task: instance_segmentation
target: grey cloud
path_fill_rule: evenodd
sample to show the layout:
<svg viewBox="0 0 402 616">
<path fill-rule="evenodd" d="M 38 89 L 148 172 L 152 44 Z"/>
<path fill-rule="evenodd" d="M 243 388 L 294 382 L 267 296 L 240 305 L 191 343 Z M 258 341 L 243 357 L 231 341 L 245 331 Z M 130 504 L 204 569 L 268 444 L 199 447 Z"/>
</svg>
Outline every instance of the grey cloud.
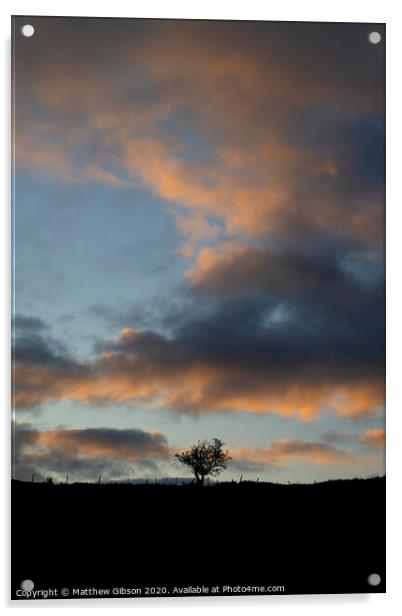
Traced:
<svg viewBox="0 0 402 616">
<path fill-rule="evenodd" d="M 12 319 L 12 323 L 13 329 L 17 332 L 31 332 L 29 333 L 38 332 L 42 332 L 49 328 L 48 324 L 44 322 L 41 318 L 19 314 L 18 314 Z"/>
<path fill-rule="evenodd" d="M 139 475 L 154 477 L 159 471 L 158 463 L 170 457 L 170 451 L 164 434 L 147 432 L 136 429 L 115 429 L 111 428 L 85 429 L 59 429 L 51 431 L 41 431 L 34 428 L 28 423 L 15 423 L 13 433 L 13 476 L 18 479 L 29 480 L 33 473 L 39 481 L 48 475 L 63 481 L 67 473 L 71 480 L 95 480 L 100 474 L 106 480 L 112 480 Z"/>
<path fill-rule="evenodd" d="M 340 443 L 352 443 L 358 441 L 359 436 L 353 433 L 344 431 L 335 430 L 331 429 L 326 431 L 322 433 L 321 438 L 327 443 L 332 445 Z"/>
<path fill-rule="evenodd" d="M 231 471 L 236 470 L 241 473 L 253 473 L 253 477 L 255 478 L 255 473 L 261 473 L 268 470 L 271 471 L 278 471 L 283 470 L 281 466 L 275 464 L 254 462 L 238 459 L 240 460 L 231 460 Z"/>
</svg>

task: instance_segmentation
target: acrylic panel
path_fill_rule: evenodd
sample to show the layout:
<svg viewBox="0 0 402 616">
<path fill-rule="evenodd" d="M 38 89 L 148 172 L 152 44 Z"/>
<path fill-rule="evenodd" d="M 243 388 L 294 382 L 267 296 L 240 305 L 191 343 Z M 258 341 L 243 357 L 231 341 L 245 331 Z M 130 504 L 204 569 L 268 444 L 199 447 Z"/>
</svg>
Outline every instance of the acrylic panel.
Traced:
<svg viewBox="0 0 402 616">
<path fill-rule="evenodd" d="M 346 593 L 385 592 L 385 103 L 385 24 L 231 21 L 15 16 L 12 20 L 13 162 L 12 453 L 12 599 L 35 599 Z"/>
</svg>

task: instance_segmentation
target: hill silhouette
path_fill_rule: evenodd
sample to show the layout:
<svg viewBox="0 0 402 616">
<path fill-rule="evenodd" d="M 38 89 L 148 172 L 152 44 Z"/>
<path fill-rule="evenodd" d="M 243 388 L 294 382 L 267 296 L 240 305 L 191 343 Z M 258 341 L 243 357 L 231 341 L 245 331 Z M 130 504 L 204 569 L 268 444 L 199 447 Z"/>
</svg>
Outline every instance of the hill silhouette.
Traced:
<svg viewBox="0 0 402 616">
<path fill-rule="evenodd" d="M 312 484 L 280 484 L 260 482 L 222 482 L 203 488 L 190 484 L 58 484 L 12 482 L 12 587 L 15 592 L 23 579 L 33 579 L 37 587 L 172 587 L 231 585 L 284 585 L 286 594 L 300 594 L 366 592 L 385 592 L 385 477 L 374 477 L 368 479 L 334 480 Z M 372 573 L 379 573 L 383 579 L 379 586 L 369 587 L 366 579 Z"/>
</svg>

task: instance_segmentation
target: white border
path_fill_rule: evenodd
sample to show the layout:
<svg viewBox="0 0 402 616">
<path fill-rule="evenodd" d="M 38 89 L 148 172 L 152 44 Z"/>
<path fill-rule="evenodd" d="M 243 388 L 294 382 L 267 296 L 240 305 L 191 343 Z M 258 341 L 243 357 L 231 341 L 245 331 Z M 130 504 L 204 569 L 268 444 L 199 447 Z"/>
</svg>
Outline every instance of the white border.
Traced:
<svg viewBox="0 0 402 616">
<path fill-rule="evenodd" d="M 276 2 L 253 0 L 242 2 L 235 0 L 204 0 L 200 4 L 181 0 L 151 0 L 141 3 L 117 0 L 101 4 L 97 1 L 73 0 L 59 2 L 40 0 L 34 2 L 5 0 L 2 4 L 2 42 L 3 46 L 2 69 L 2 132 L 4 136 L 0 167 L 4 173 L 3 182 L 5 189 L 3 215 L 0 227 L 1 263 L 1 333 L 3 370 L 1 370 L 0 390 L 2 397 L 2 448 L 3 492 L 1 516 L 3 535 L 3 545 L 9 546 L 9 506 L 10 448 L 9 428 L 10 364 L 10 336 L 9 331 L 10 309 L 10 160 L 9 150 L 10 130 L 10 14 L 137 17 L 203 18 L 226 19 L 261 19 L 291 21 L 387 22 L 387 468 L 388 570 L 386 595 L 348 595 L 248 597 L 167 599 L 100 600 L 9 602 L 9 550 L 2 550 L 0 575 L 1 601 L 4 607 L 19 611 L 24 609 L 61 608 L 74 611 L 107 609 L 111 613 L 117 608 L 135 609 L 136 613 L 150 613 L 162 610 L 168 614 L 181 610 L 191 611 L 207 610 L 212 614 L 241 614 L 247 608 L 257 613 L 273 613 L 306 615 L 342 612 L 355 615 L 362 614 L 397 613 L 402 601 L 399 593 L 401 564 L 401 485 L 400 476 L 401 462 L 400 451 L 402 403 L 401 388 L 401 364 L 402 342 L 400 322 L 402 313 L 401 272 L 402 257 L 401 176 L 401 91 L 400 68 L 402 56 L 401 49 L 401 3 L 391 0 L 338 0 L 334 3 L 320 0 L 283 0 Z"/>
</svg>

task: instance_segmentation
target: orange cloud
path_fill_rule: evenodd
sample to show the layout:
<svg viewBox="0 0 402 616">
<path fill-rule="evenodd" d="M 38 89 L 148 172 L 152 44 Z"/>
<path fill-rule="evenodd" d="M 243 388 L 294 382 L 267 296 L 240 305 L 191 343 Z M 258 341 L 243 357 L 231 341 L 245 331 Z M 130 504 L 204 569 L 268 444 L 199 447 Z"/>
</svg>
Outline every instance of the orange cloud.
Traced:
<svg viewBox="0 0 402 616">
<path fill-rule="evenodd" d="M 342 451 L 330 445 L 318 442 L 307 442 L 296 439 L 284 439 L 272 442 L 269 446 L 260 448 L 255 448 L 239 446 L 231 450 L 231 454 L 234 460 L 241 462 L 258 463 L 273 466 L 279 466 L 283 464 L 294 463 L 303 463 L 320 465 L 343 464 L 361 464 L 363 460 L 361 456 Z"/>
<path fill-rule="evenodd" d="M 225 225 L 227 233 L 258 237 L 274 232 L 284 233 L 288 215 L 292 213 L 299 188 L 298 179 L 294 185 L 294 173 L 304 173 L 306 177 L 315 176 L 317 163 L 311 150 L 293 148 L 273 139 L 251 146 L 235 145 L 216 148 L 212 163 L 189 161 L 176 153 L 174 148 L 169 148 L 160 140 L 153 138 L 133 139 L 124 142 L 125 154 L 124 165 L 129 175 L 140 178 L 156 195 L 191 212 L 199 223 L 206 215 L 220 218 Z M 325 226 L 332 223 L 322 215 L 318 222 Z M 326 163 L 334 167 L 336 162 Z"/>
<path fill-rule="evenodd" d="M 250 255 L 252 258 L 252 269 L 255 271 L 259 255 L 263 253 L 259 249 L 247 246 L 234 242 L 225 242 L 214 248 L 208 247 L 201 250 L 198 255 L 195 264 L 187 271 L 186 275 L 189 280 L 196 285 L 214 288 L 221 286 L 220 274 L 234 267 L 236 263 L 240 262 L 244 271 L 243 278 L 247 278 L 250 271 L 247 265 Z M 239 282 L 240 287 L 245 281 L 243 280 Z M 253 275 L 251 280 L 256 279 Z"/>
<path fill-rule="evenodd" d="M 54 20 L 43 26 L 43 42 L 37 43 L 36 58 L 24 57 L 16 74 L 17 99 L 16 120 L 16 162 L 51 173 L 66 182 L 91 181 L 122 188 L 141 182 L 150 192 L 184 210 L 186 223 L 178 217 L 179 230 L 189 238 L 182 248 L 183 257 L 191 257 L 200 238 L 216 237 L 217 231 L 207 217 L 218 217 L 228 235 L 259 237 L 269 234 L 285 235 L 302 219 L 312 227 L 371 242 L 383 224 L 381 207 L 374 196 L 351 195 L 346 205 L 343 183 L 353 164 L 348 148 L 339 150 L 322 136 L 323 148 L 316 149 L 317 123 L 312 119 L 312 143 L 288 128 L 294 122 L 302 124 L 311 109 L 324 108 L 349 119 L 360 113 L 372 114 L 382 106 L 375 83 L 365 75 L 366 56 L 355 52 L 346 77 L 338 56 L 339 38 L 351 36 L 332 24 L 320 45 L 328 48 L 328 53 L 316 54 L 311 69 L 311 46 L 306 47 L 300 26 L 261 24 L 258 34 L 244 24 L 177 22 L 173 24 L 144 21 L 131 24 L 131 35 L 117 23 L 108 26 L 108 40 L 113 41 L 113 68 L 106 47 L 95 56 L 87 51 L 106 34 L 104 21 L 78 31 L 66 21 Z M 198 146 L 186 140 L 186 129 L 207 145 L 208 155 L 198 156 Z M 168 130 L 169 119 L 183 118 L 183 131 Z M 66 54 L 65 38 L 74 35 L 75 49 Z M 33 99 L 40 109 L 41 122 L 27 102 Z M 298 39 L 297 54 L 288 41 Z M 81 159 L 92 161 L 82 167 Z"/>
<path fill-rule="evenodd" d="M 360 442 L 367 447 L 381 451 L 385 449 L 385 433 L 384 429 L 376 428 L 368 429 L 364 431 L 360 439 Z"/>
<path fill-rule="evenodd" d="M 187 239 L 185 243 L 178 252 L 184 257 L 187 258 L 191 258 L 199 242 L 216 238 L 222 233 L 221 228 L 216 224 L 211 224 L 201 212 L 197 212 L 193 215 L 185 216 L 178 212 L 174 212 L 176 213 L 177 228 Z"/>
<path fill-rule="evenodd" d="M 378 241 L 378 229 L 383 227 L 381 202 L 373 196 L 356 199 L 351 195 L 348 209 L 345 203 L 342 188 L 346 163 L 323 159 L 322 155 L 306 147 L 298 149 L 275 137 L 263 142 L 244 145 L 243 141 L 226 146 L 217 146 L 211 156 L 211 162 L 186 160 L 180 153 L 180 149 L 166 145 L 161 138 L 132 138 L 121 144 L 123 149 L 122 162 L 124 169 L 131 178 L 140 180 L 154 194 L 172 204 L 182 208 L 200 222 L 209 216 L 220 219 L 228 236 L 239 236 L 245 238 L 260 238 L 272 234 L 285 239 L 296 222 L 307 226 L 316 232 L 328 232 L 370 243 Z M 193 228 L 181 225 L 181 232 L 189 231 L 191 240 Z M 322 184 L 322 176 L 326 177 L 326 183 Z"/>
<path fill-rule="evenodd" d="M 34 472 L 36 477 L 45 477 L 50 474 L 64 480 L 66 473 L 77 479 L 92 480 L 101 474 L 108 480 L 131 476 L 139 469 L 146 474 L 156 470 L 158 463 L 171 458 L 173 454 L 163 433 L 132 428 L 120 429 L 109 427 L 72 429 L 62 428 L 54 430 L 36 430 L 32 424 L 13 422 L 13 476 L 20 478 L 29 478 Z"/>
<path fill-rule="evenodd" d="M 159 432 L 145 432 L 137 430 L 122 430 L 111 428 L 100 428 L 98 429 L 62 429 L 50 431 L 37 431 L 36 436 L 36 445 L 39 449 L 43 447 L 55 451 L 64 458 L 73 458 L 82 457 L 91 459 L 96 458 L 112 458 L 118 460 L 126 460 L 135 461 L 149 459 L 167 458 L 171 454 L 164 435 Z"/>
<path fill-rule="evenodd" d="M 132 186 L 132 182 L 125 180 L 94 162 L 81 165 L 74 164 L 72 156 L 76 147 L 74 143 L 69 143 L 69 138 L 62 133 L 60 135 L 58 130 L 54 131 L 48 127 L 36 126 L 37 133 L 28 131 L 27 134 L 19 132 L 14 147 L 16 162 L 19 166 L 26 168 L 33 168 L 42 173 L 55 176 L 64 182 L 71 183 L 84 183 L 89 182 L 105 184 L 117 188 L 125 188 Z M 63 140 L 61 144 L 57 139 Z"/>
<path fill-rule="evenodd" d="M 133 21 L 128 29 L 118 21 L 96 20 L 91 27 L 57 19 L 44 22 L 34 57 L 17 47 L 16 163 L 52 173 L 65 182 L 98 182 L 117 188 L 140 184 L 162 200 L 175 214 L 179 231 L 187 239 L 180 253 L 187 259 L 195 255 L 201 242 L 222 239 L 220 247 L 202 248 L 186 276 L 192 284 L 219 290 L 229 285 L 227 273 L 231 267 L 239 275 L 229 281 L 237 290 L 261 283 L 261 275 L 272 271 L 263 291 L 282 285 L 292 292 L 315 289 L 321 282 L 310 272 L 298 270 L 291 280 L 283 264 L 273 266 L 262 250 L 246 245 L 250 238 L 285 240 L 301 231 L 306 243 L 327 234 L 378 243 L 378 230 L 382 228 L 382 195 L 368 193 L 354 183 L 354 154 L 349 135 L 337 136 L 362 114 L 374 117 L 383 111 L 377 77 L 382 72 L 379 62 L 367 68 L 366 47 L 350 56 L 347 76 L 339 56 L 339 40 L 352 36 L 339 25 L 302 26 L 315 31 L 315 44 L 329 52 L 317 54 L 311 68 L 311 38 L 300 37 L 300 25 L 247 24 Z M 337 361 L 332 364 L 330 348 L 328 364 L 305 367 L 304 358 L 284 370 L 276 365 L 276 357 L 265 365 L 255 360 L 251 367 L 240 357 L 208 356 L 208 350 L 190 355 L 178 343 L 129 329 L 122 334 L 119 351 L 106 351 L 88 363 L 75 362 L 70 370 L 20 362 L 16 366 L 16 406 L 27 406 L 67 399 L 98 403 L 107 401 L 170 407 L 187 412 L 236 412 L 275 413 L 311 420 L 327 408 L 353 418 L 365 417 L 383 406 L 383 379 L 358 365 L 355 375 Z M 96 44 L 106 32 L 113 46 L 101 48 Z M 74 49 L 64 45 L 74 35 Z"/>
<path fill-rule="evenodd" d="M 74 183 L 79 181 L 79 172 L 75 165 L 71 162 L 64 148 L 57 143 L 48 142 L 28 133 L 27 136 L 18 136 L 17 143 L 15 147 L 16 159 L 17 164 L 23 167 L 33 168 L 40 172 L 50 174 L 65 182 Z"/>
<path fill-rule="evenodd" d="M 64 369 L 56 364 L 54 368 L 17 362 L 14 369 L 15 393 L 13 402 L 16 407 L 30 407 L 63 400 L 72 400 L 89 404 L 120 403 L 172 409 L 186 413 L 247 412 L 261 414 L 276 414 L 287 417 L 297 417 L 304 421 L 316 420 L 325 409 L 332 410 L 342 416 L 359 419 L 369 416 L 383 407 L 384 393 L 382 379 L 338 376 L 328 373 L 326 381 L 322 377 L 314 378 L 314 374 L 283 374 L 272 372 L 263 367 L 259 368 L 229 362 L 205 361 L 196 354 L 192 357 L 182 356 L 180 349 L 173 342 L 149 332 L 125 328 L 117 342 L 118 350 L 105 351 L 92 363 L 75 364 Z"/>
</svg>

